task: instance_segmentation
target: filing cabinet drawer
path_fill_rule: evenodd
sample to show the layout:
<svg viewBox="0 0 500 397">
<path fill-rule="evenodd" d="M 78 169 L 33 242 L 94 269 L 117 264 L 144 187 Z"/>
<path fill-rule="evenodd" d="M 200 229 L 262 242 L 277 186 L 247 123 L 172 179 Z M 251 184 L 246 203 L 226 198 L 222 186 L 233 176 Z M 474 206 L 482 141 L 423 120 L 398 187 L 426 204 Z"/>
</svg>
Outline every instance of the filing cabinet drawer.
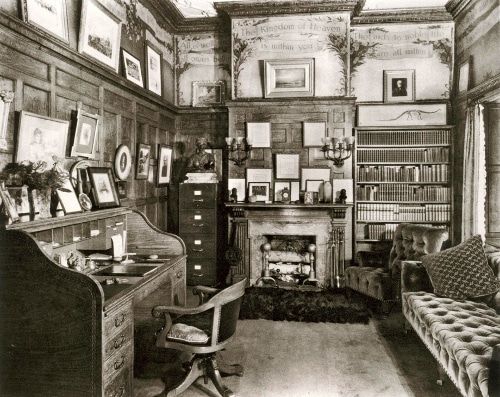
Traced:
<svg viewBox="0 0 500 397">
<path fill-rule="evenodd" d="M 128 343 L 128 344 L 124 346 L 112 356 L 104 362 L 103 367 L 103 379 L 110 379 L 116 376 L 123 369 L 127 368 L 131 368 L 133 364 L 133 352 L 132 343 Z"/>
<path fill-rule="evenodd" d="M 192 285 L 204 284 L 211 285 L 215 284 L 216 278 L 216 259 L 206 259 L 204 260 L 192 260 L 188 261 L 187 268 L 187 284 Z"/>
<path fill-rule="evenodd" d="M 181 210 L 179 216 L 179 230 L 181 234 L 188 233 L 214 233 L 216 222 L 216 216 L 214 210 Z"/>
<path fill-rule="evenodd" d="M 129 327 L 115 335 L 107 341 L 105 341 L 104 356 L 104 360 L 106 360 L 118 351 L 124 346 L 132 342 L 133 342 L 133 327 L 130 325 Z"/>
<path fill-rule="evenodd" d="M 113 379 L 112 379 L 105 384 L 104 390 L 104 397 L 133 397 L 131 378 L 131 368 L 125 368 Z"/>
<path fill-rule="evenodd" d="M 189 259 L 194 258 L 211 258 L 216 257 L 216 241 L 211 237 L 213 236 L 208 237 L 202 234 L 194 234 L 190 235 L 185 235 L 183 239 L 186 245 L 188 257 Z"/>
<path fill-rule="evenodd" d="M 120 332 L 123 332 L 127 327 L 133 323 L 133 317 L 132 304 L 131 302 L 117 310 L 106 314 L 104 321 L 104 340 L 108 340 L 114 335 Z"/>
<path fill-rule="evenodd" d="M 215 208 L 216 204 L 216 184 L 180 184 L 180 196 L 179 205 L 181 209 L 200 208 L 200 209 L 207 208 Z"/>
</svg>

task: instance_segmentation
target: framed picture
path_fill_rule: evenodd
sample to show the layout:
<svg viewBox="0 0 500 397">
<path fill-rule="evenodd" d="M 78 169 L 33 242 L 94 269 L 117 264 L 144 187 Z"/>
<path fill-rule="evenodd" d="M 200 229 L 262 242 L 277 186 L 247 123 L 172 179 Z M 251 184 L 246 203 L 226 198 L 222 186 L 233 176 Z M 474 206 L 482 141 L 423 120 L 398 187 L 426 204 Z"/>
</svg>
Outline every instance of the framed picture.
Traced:
<svg viewBox="0 0 500 397">
<path fill-rule="evenodd" d="M 467 60 L 459 65 L 458 72 L 458 80 L 457 78 L 458 83 L 457 90 L 458 88 L 458 93 L 462 93 L 468 90 L 469 85 L 470 81 L 470 59 L 467 59 Z"/>
<path fill-rule="evenodd" d="M 354 199 L 354 196 L 353 179 L 333 179 L 332 181 L 333 193 L 333 198 L 335 202 L 339 199 L 340 193 L 341 190 L 345 190 L 346 196 L 346 202 L 348 203 L 352 203 Z"/>
<path fill-rule="evenodd" d="M 291 181 L 290 184 L 290 198 L 291 202 L 299 202 L 300 200 L 300 182 L 298 181 Z"/>
<path fill-rule="evenodd" d="M 313 168 L 301 168 L 301 190 L 306 190 L 306 181 L 308 180 L 325 181 L 329 181 L 331 178 L 331 172 L 330 168 L 326 167 L 317 167 Z"/>
<path fill-rule="evenodd" d="M 114 165 L 114 169 L 116 177 L 121 180 L 126 180 L 130 174 L 132 162 L 132 158 L 130 150 L 128 146 L 122 143 L 117 149 L 115 153 Z"/>
<path fill-rule="evenodd" d="M 310 191 L 315 192 L 319 192 L 320 186 L 325 182 L 322 180 L 314 180 L 308 179 L 306 180 L 305 191 L 310 192 Z"/>
<path fill-rule="evenodd" d="M 117 181 L 116 183 L 118 195 L 119 199 L 126 199 L 127 197 L 127 182 L 125 181 Z"/>
<path fill-rule="evenodd" d="M 15 187 L 9 187 L 8 190 L 13 203 L 15 207 L 17 213 L 21 222 L 30 221 L 30 208 L 29 195 L 27 186 Z"/>
<path fill-rule="evenodd" d="M 3 183 L 0 183 L 0 195 L 1 203 L 7 216 L 9 217 L 11 222 L 16 222 L 20 219 L 17 211 L 15 203 L 9 192 Z"/>
<path fill-rule="evenodd" d="M 274 201 L 277 202 L 281 202 L 283 201 L 282 194 L 283 191 L 286 187 L 290 192 L 290 182 L 288 181 L 275 181 L 274 184 Z"/>
<path fill-rule="evenodd" d="M 40 29 L 53 35 L 69 44 L 69 37 L 67 17 L 67 7 L 66 0 L 21 0 L 22 14 L 24 21 Z"/>
<path fill-rule="evenodd" d="M 272 169 L 270 168 L 247 168 L 246 171 L 246 180 L 247 184 L 250 182 L 267 182 L 270 184 L 272 181 Z"/>
<path fill-rule="evenodd" d="M 122 49 L 124 70 L 126 79 L 140 86 L 140 87 L 144 87 L 142 75 L 141 64 L 139 60 L 130 54 L 126 51 Z"/>
<path fill-rule="evenodd" d="M 217 105 L 222 105 L 224 101 L 224 82 L 222 81 L 211 82 L 207 81 L 194 81 L 192 84 L 192 96 L 193 94 L 192 105 L 195 107 L 203 107 Z"/>
<path fill-rule="evenodd" d="M 146 63 L 146 79 L 147 89 L 155 93 L 160 96 L 162 95 L 162 54 L 150 41 L 146 41 L 146 51 L 145 55 Z"/>
<path fill-rule="evenodd" d="M 248 184 L 248 196 L 254 196 L 256 197 L 256 201 L 264 202 L 268 202 L 270 199 L 270 183 L 268 182 L 251 182 L 249 183 Z"/>
<path fill-rule="evenodd" d="M 91 114 L 84 112 L 80 109 L 78 112 L 73 144 L 71 152 L 71 156 L 74 157 L 80 156 L 92 159 L 96 159 L 98 137 L 99 115 L 95 114 Z"/>
<path fill-rule="evenodd" d="M 326 122 L 303 122 L 303 147 L 323 147 L 323 141 L 327 134 Z"/>
<path fill-rule="evenodd" d="M 0 150 L 8 150 L 8 145 L 6 137 L 7 137 L 7 129 L 9 116 L 10 106 L 14 98 L 14 91 L 1 90 L 0 93 Z"/>
<path fill-rule="evenodd" d="M 384 102 L 411 102 L 415 100 L 415 70 L 402 70 L 398 71 L 388 70 L 384 70 L 383 74 L 384 82 Z"/>
<path fill-rule="evenodd" d="M 247 143 L 252 145 L 253 148 L 271 148 L 271 124 L 268 122 L 247 122 L 246 124 L 247 134 L 246 139 Z"/>
<path fill-rule="evenodd" d="M 244 202 L 246 199 L 246 182 L 245 178 L 229 178 L 228 181 L 228 195 L 230 195 L 231 194 L 233 189 L 236 189 L 237 197 L 237 201 L 240 202 Z"/>
<path fill-rule="evenodd" d="M 98 208 L 102 208 L 115 207 L 120 205 L 118 194 L 114 182 L 112 171 L 112 169 L 107 167 L 89 167 L 88 171 L 92 187 L 93 196 L 95 205 Z"/>
<path fill-rule="evenodd" d="M 67 141 L 69 126 L 69 121 L 60 120 L 32 113 L 21 111 L 16 156 L 16 162 L 27 160 L 34 162 L 41 161 L 46 162 L 47 166 L 51 167 L 56 160 L 65 158 Z"/>
<path fill-rule="evenodd" d="M 160 187 L 168 185 L 170 182 L 171 178 L 173 150 L 170 146 L 163 144 L 158 144 L 158 159 L 157 186 Z"/>
<path fill-rule="evenodd" d="M 90 56 L 101 63 L 111 68 L 118 73 L 121 30 L 121 23 L 119 18 L 102 6 L 98 0 L 83 0 L 80 25 L 79 43 L 78 48 L 79 52 Z"/>
<path fill-rule="evenodd" d="M 73 186 L 69 178 L 67 178 L 62 187 L 56 190 L 57 195 L 63 209 L 65 215 L 74 213 L 78 213 L 82 212 L 82 208 L 80 204 L 79 200 L 73 188 Z"/>
<path fill-rule="evenodd" d="M 137 149 L 136 172 L 136 179 L 148 179 L 150 155 L 151 148 L 150 145 L 139 143 Z"/>
<path fill-rule="evenodd" d="M 414 103 L 410 104 L 368 104 L 358 105 L 358 127 L 365 126 L 388 126 L 386 127 L 401 126 L 430 125 L 446 125 L 447 121 L 447 104 L 443 103 L 427 104 Z"/>
<path fill-rule="evenodd" d="M 264 60 L 265 93 L 264 94 L 265 98 L 282 97 L 291 97 L 314 96 L 314 58 L 309 59 L 270 60 Z"/>
<path fill-rule="evenodd" d="M 300 156 L 299 154 L 275 154 L 275 179 L 299 179 L 300 175 L 300 168 L 299 164 Z"/>
</svg>

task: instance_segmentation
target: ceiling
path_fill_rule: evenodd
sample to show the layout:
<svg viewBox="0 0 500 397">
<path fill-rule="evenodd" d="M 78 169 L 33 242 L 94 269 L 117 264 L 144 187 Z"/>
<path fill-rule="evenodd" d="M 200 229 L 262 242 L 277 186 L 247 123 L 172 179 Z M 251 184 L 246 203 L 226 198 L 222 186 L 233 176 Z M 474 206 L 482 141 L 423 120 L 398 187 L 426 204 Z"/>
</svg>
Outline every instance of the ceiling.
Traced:
<svg viewBox="0 0 500 397">
<path fill-rule="evenodd" d="M 218 2 L 235 1 L 233 0 L 166 0 L 174 4 L 186 18 L 215 16 L 216 12 L 213 5 L 214 1 Z M 442 6 L 449 0 L 366 0 L 364 10 L 398 9 L 427 7 L 438 6 Z M 237 0 L 240 2 L 250 2 L 254 0 Z M 259 0 L 262 2 L 271 2 L 274 0 Z"/>
</svg>

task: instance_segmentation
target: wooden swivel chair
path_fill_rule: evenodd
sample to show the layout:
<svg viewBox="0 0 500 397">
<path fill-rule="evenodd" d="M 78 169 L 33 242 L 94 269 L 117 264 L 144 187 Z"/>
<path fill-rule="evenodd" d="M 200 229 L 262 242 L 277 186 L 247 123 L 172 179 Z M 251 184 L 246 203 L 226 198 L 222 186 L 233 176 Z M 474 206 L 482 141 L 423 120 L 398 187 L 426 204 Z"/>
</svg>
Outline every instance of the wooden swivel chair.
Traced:
<svg viewBox="0 0 500 397">
<path fill-rule="evenodd" d="M 222 384 L 221 374 L 215 357 L 216 353 L 224 348 L 231 340 L 235 332 L 241 303 L 245 290 L 246 278 L 239 282 L 222 290 L 202 286 L 194 287 L 193 293 L 199 295 L 199 306 L 192 308 L 173 306 L 154 306 L 152 313 L 154 317 L 165 316 L 165 325 L 156 338 L 156 347 L 172 349 L 191 354 L 190 360 L 185 364 L 187 374 L 183 381 L 173 389 L 165 392 L 167 397 L 177 396 L 185 390 L 201 376 L 205 376 L 205 384 L 209 377 L 223 397 L 235 396 L 232 391 Z M 235 366 L 237 370 L 232 372 L 241 376 L 243 371 L 241 366 Z M 175 320 L 171 316 L 175 314 Z"/>
</svg>

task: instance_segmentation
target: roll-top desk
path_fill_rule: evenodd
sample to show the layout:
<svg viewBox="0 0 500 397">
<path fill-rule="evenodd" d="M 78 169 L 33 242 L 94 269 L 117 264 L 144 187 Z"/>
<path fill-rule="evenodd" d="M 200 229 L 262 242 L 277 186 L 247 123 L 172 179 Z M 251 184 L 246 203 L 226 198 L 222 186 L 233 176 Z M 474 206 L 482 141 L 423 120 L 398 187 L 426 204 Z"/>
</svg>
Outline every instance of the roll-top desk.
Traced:
<svg viewBox="0 0 500 397">
<path fill-rule="evenodd" d="M 158 304 L 185 303 L 185 274 L 186 252 L 184 242 L 178 237 L 159 230 L 148 221 L 142 213 L 124 207 L 7 226 L 0 234 L 0 395 L 5 396 L 62 396 L 66 397 L 89 396 L 123 397 L 133 395 L 134 342 L 134 327 L 151 320 L 151 308 Z M 138 254 L 135 265 L 154 269 L 144 275 L 100 276 L 96 273 L 114 264 L 105 263 L 94 271 L 91 267 L 74 270 L 61 265 L 53 259 L 75 253 L 102 252 L 111 248 L 111 237 L 118 234 L 125 236 L 125 251 Z"/>
</svg>

